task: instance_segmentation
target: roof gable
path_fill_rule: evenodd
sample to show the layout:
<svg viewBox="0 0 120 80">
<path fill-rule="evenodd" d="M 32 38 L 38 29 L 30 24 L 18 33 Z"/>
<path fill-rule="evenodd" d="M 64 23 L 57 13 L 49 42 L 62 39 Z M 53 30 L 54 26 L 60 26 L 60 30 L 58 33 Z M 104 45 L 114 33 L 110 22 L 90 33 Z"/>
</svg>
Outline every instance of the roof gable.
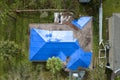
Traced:
<svg viewBox="0 0 120 80">
<path fill-rule="evenodd" d="M 77 20 L 73 20 L 71 23 L 77 27 L 81 29 L 83 29 L 88 22 L 93 18 L 91 17 L 86 17 L 88 16 L 84 17 L 81 17 Z"/>
</svg>

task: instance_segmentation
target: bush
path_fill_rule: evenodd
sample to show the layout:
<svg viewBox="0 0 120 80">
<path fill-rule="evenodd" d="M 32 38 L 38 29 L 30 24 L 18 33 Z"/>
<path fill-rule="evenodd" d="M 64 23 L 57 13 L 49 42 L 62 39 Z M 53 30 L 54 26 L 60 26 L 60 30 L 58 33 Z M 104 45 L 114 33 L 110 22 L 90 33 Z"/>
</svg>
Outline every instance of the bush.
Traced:
<svg viewBox="0 0 120 80">
<path fill-rule="evenodd" d="M 49 58 L 47 61 L 47 62 L 46 66 L 48 70 L 49 69 L 53 77 L 54 80 L 56 74 L 58 74 L 58 71 L 59 73 L 62 68 L 62 63 L 60 59 L 59 58 L 51 57 L 53 58 Z"/>
</svg>

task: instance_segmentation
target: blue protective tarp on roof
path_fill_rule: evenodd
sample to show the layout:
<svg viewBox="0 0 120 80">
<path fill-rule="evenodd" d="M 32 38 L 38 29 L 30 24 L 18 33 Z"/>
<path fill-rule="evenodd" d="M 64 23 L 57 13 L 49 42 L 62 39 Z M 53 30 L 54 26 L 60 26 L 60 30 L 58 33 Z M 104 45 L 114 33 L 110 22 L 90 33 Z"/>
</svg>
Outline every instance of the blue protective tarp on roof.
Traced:
<svg viewBox="0 0 120 80">
<path fill-rule="evenodd" d="M 79 47 L 78 43 L 76 39 L 73 39 L 73 32 L 71 31 L 51 31 L 50 35 L 49 32 L 49 31 L 42 30 L 38 29 L 31 28 L 30 33 L 30 57 L 29 57 L 31 61 L 46 61 L 49 57 L 56 56 L 61 52 L 63 52 L 65 56 L 70 56 L 74 51 L 75 53 L 75 50 L 79 48 Z M 60 39 L 60 41 L 52 40 L 55 38 Z M 49 36 L 51 38 L 48 38 L 48 34 Z M 46 36 L 47 34 L 47 38 Z"/>
<path fill-rule="evenodd" d="M 65 57 L 64 53 L 61 52 L 57 55 L 58 59 L 59 57 L 61 61 L 64 62 L 66 61 L 66 55 Z"/>
<path fill-rule="evenodd" d="M 68 64 L 67 63 L 67 68 L 71 70 L 76 70 L 80 67 L 84 68 L 88 68 L 91 62 L 92 57 L 92 53 L 90 52 L 85 52 L 83 49 L 79 48 L 79 49 L 74 52 L 76 53 L 74 53 L 70 56 L 70 60 Z"/>
<path fill-rule="evenodd" d="M 81 17 L 77 20 L 73 20 L 71 23 L 77 27 L 81 29 L 85 27 L 85 26 L 91 19 L 91 17 Z"/>
<path fill-rule="evenodd" d="M 90 64 L 92 55 L 91 52 L 85 52 L 81 47 L 80 49 L 79 43 L 76 38 L 75 40 L 73 37 L 73 32 L 71 31 L 51 31 L 43 30 L 32 28 L 30 30 L 30 53 L 29 57 L 30 61 L 45 61 L 49 58 L 54 56 L 59 58 L 62 59 L 60 60 L 64 62 L 66 61 L 66 57 L 70 56 L 70 60 L 67 65 L 66 67 L 71 70 L 77 70 L 79 66 L 80 67 L 88 68 Z"/>
<path fill-rule="evenodd" d="M 48 42 L 52 41 L 50 42 L 57 42 L 55 41 L 60 42 L 73 42 L 74 41 L 73 36 L 73 31 L 50 31 L 37 29 L 33 29 L 40 35 L 38 36 L 42 36 L 41 37 L 44 41 Z"/>
</svg>

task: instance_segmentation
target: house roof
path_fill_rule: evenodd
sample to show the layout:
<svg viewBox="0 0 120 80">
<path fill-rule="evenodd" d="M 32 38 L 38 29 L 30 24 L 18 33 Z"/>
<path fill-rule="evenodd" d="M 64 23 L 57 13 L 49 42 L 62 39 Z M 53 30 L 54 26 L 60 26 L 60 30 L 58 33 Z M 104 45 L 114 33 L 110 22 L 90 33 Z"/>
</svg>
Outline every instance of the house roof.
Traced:
<svg viewBox="0 0 120 80">
<path fill-rule="evenodd" d="M 73 36 L 73 32 L 71 31 L 51 31 L 45 30 L 35 29 L 36 28 L 32 29 L 35 30 L 39 35 L 40 36 L 41 36 L 44 41 L 49 42 L 49 41 L 54 42 L 74 42 Z"/>
<path fill-rule="evenodd" d="M 82 30 L 80 29 L 79 29 L 71 24 L 71 22 L 69 22 L 70 24 L 65 25 L 67 24 L 63 24 L 49 23 L 39 24 L 33 23 L 28 26 L 31 28 L 35 28 L 43 30 L 56 31 L 73 31 L 74 34 L 72 35 L 76 38 L 77 38 L 78 41 L 81 47 L 86 51 L 91 51 L 92 49 L 92 42 L 93 44 L 92 37 L 93 39 L 92 30 L 92 18 L 85 26 Z M 74 27 L 69 27 L 72 25 Z M 75 28 L 77 29 L 74 29 Z"/>
<path fill-rule="evenodd" d="M 70 56 L 70 60 L 67 66 L 67 68 L 72 70 L 76 70 L 80 67 L 85 68 L 89 68 L 90 62 L 91 64 L 92 57 L 92 53 L 90 52 L 86 52 L 81 48 L 80 48 L 77 50 Z"/>
<path fill-rule="evenodd" d="M 73 34 L 71 31 L 51 31 L 54 33 L 49 33 L 49 31 L 48 31 L 37 29 L 32 28 L 30 31 L 30 60 L 32 61 L 36 60 L 34 61 L 38 60 L 39 61 L 43 60 L 44 61 L 48 59 L 48 57 L 57 56 L 58 56 L 59 53 L 62 52 L 67 56 L 70 56 L 75 50 L 79 48 L 79 45 L 76 39 L 73 39 L 72 33 Z M 61 38 L 60 32 L 62 35 L 62 36 Z M 69 32 L 68 33 L 68 34 L 65 33 Z M 60 34 L 59 35 L 57 35 L 56 34 Z M 55 35 L 57 36 L 55 38 Z"/>
<path fill-rule="evenodd" d="M 91 17 L 86 16 L 84 17 L 80 17 L 79 19 L 75 20 L 74 19 L 71 23 L 77 27 L 81 29 L 83 29 L 88 22 L 93 18 Z"/>
<path fill-rule="evenodd" d="M 111 46 L 110 50 L 109 59 L 110 65 L 113 71 L 114 70 L 120 69 L 120 14 L 116 13 L 112 14 L 114 15 L 109 19 L 109 38 Z"/>
<path fill-rule="evenodd" d="M 32 28 L 30 30 L 30 55 L 29 57 L 30 61 L 44 61 L 49 60 L 47 59 L 54 56 L 60 58 L 60 60 L 64 62 L 69 55 L 70 57 L 70 61 L 68 63 L 67 68 L 71 70 L 77 70 L 79 66 L 81 67 L 88 68 L 90 64 L 92 55 L 92 53 L 88 52 L 90 53 L 85 52 L 81 47 L 80 49 L 80 46 L 77 40 L 73 38 L 73 34 L 72 31 L 50 31 L 50 32 L 46 30 L 43 30 Z M 57 35 L 58 34 L 60 35 Z"/>
</svg>

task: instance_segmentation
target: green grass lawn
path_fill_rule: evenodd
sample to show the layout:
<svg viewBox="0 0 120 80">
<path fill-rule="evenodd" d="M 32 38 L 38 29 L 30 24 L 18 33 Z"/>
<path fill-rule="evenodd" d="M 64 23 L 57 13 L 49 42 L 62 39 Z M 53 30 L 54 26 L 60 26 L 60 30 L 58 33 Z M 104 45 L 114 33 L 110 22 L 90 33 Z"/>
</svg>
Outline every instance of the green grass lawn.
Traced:
<svg viewBox="0 0 120 80">
<path fill-rule="evenodd" d="M 105 0 L 103 3 L 103 20 L 104 18 L 103 25 L 103 38 L 106 39 L 106 33 L 105 35 L 107 23 L 106 21 L 108 21 L 105 19 L 111 17 L 113 13 L 120 13 L 120 0 Z"/>
</svg>

